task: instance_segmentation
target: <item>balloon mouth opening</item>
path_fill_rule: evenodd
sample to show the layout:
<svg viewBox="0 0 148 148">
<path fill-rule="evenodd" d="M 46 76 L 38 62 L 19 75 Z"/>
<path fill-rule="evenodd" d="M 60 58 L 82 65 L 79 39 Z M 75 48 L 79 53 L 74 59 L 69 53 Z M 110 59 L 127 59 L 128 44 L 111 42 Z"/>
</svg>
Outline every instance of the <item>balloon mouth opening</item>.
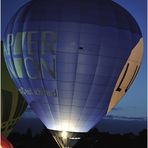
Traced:
<svg viewBox="0 0 148 148">
<path fill-rule="evenodd" d="M 72 148 L 84 135 L 84 133 L 80 133 L 70 132 L 65 130 L 61 131 L 50 130 L 51 133 L 53 137 L 59 146 L 61 148 Z"/>
</svg>

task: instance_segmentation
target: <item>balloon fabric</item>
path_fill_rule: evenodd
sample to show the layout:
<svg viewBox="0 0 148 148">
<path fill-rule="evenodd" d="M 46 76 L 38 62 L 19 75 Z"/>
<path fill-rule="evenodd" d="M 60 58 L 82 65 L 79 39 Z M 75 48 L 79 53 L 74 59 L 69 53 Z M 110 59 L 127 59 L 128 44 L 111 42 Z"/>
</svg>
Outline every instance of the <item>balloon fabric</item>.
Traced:
<svg viewBox="0 0 148 148">
<path fill-rule="evenodd" d="M 27 101 L 30 106 L 48 129 L 59 131 L 80 132 L 86 132 L 96 125 L 106 114 L 106 113 L 112 109 L 127 91 L 135 78 L 141 63 L 143 44 L 141 32 L 134 18 L 123 8 L 111 0 L 32 0 L 20 8 L 12 18 L 9 23 L 5 32 L 4 43 L 5 48 L 4 51 L 6 63 L 10 74 L 18 89 Z"/>
</svg>

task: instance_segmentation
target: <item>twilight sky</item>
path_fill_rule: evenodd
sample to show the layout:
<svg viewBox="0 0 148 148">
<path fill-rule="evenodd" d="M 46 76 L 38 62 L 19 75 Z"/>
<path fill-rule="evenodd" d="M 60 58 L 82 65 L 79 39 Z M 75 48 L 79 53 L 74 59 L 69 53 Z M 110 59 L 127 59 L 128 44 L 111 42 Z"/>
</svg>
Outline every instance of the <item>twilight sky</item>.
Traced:
<svg viewBox="0 0 148 148">
<path fill-rule="evenodd" d="M 140 70 L 133 84 L 127 93 L 120 102 L 109 114 L 109 115 L 117 117 L 124 117 L 139 118 L 141 119 L 146 118 L 147 106 L 147 92 L 146 94 L 147 89 L 147 85 L 146 76 L 147 68 L 146 64 L 147 60 L 146 59 L 147 55 L 146 50 L 147 45 L 146 34 L 146 16 L 147 12 L 146 5 L 147 7 L 146 0 L 113 0 L 128 10 L 134 17 L 137 21 L 141 29 L 143 35 L 144 41 L 144 51 L 142 63 Z M 3 34 L 6 26 L 10 19 L 14 14 L 20 6 L 21 6 L 29 0 L 11 0 L 13 1 L 7 0 L 2 0 L 2 26 L 2 37 L 0 38 L 3 38 Z M 27 116 L 29 115 L 26 112 Z"/>
</svg>

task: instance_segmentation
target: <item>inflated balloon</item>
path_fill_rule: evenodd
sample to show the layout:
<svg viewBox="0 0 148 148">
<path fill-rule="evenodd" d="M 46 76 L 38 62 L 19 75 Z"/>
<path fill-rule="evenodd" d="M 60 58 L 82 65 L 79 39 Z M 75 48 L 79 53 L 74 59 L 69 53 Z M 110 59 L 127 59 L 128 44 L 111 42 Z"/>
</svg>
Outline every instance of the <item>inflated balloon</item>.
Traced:
<svg viewBox="0 0 148 148">
<path fill-rule="evenodd" d="M 86 132 L 96 125 L 101 118 L 106 115 L 107 111 L 111 110 L 121 98 L 129 88 L 135 78 L 141 62 L 143 46 L 142 34 L 134 18 L 123 8 L 111 0 L 53 0 L 33 0 L 26 4 L 18 10 L 11 20 L 6 30 L 4 42 L 5 44 L 5 58 L 9 71 L 19 90 L 28 103 L 48 129 L 59 131 L 80 132 Z"/>
<path fill-rule="evenodd" d="M 19 119 L 22 114 L 26 108 L 27 106 L 27 104 L 25 100 L 16 88 L 7 70 L 4 59 L 3 54 L 2 52 L 1 54 L 1 60 L 2 64 L 1 71 L 2 81 L 1 82 L 2 89 L 1 90 L 2 95 L 1 96 L 1 131 L 4 136 L 7 137 L 12 130 L 16 123 Z"/>
<path fill-rule="evenodd" d="M 2 135 L 1 134 L 1 139 L 0 148 L 14 148 L 10 142 Z"/>
</svg>

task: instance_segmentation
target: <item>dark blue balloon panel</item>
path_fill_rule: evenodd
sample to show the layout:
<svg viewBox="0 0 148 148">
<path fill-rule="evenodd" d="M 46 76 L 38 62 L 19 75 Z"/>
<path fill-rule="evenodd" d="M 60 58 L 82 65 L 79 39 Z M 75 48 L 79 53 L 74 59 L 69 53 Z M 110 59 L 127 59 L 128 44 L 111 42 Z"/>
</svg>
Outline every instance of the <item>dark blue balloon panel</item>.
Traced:
<svg viewBox="0 0 148 148">
<path fill-rule="evenodd" d="M 5 57 L 8 69 L 21 94 L 25 97 L 28 103 L 45 125 L 48 128 L 53 130 L 79 132 L 86 132 L 90 129 L 106 114 L 108 107 L 116 82 L 131 52 L 141 37 L 141 33 L 137 24 L 133 17 L 124 9 L 115 3 L 109 0 L 53 0 L 34 0 L 21 7 L 11 20 L 6 30 L 4 39 L 5 49 Z"/>
</svg>

